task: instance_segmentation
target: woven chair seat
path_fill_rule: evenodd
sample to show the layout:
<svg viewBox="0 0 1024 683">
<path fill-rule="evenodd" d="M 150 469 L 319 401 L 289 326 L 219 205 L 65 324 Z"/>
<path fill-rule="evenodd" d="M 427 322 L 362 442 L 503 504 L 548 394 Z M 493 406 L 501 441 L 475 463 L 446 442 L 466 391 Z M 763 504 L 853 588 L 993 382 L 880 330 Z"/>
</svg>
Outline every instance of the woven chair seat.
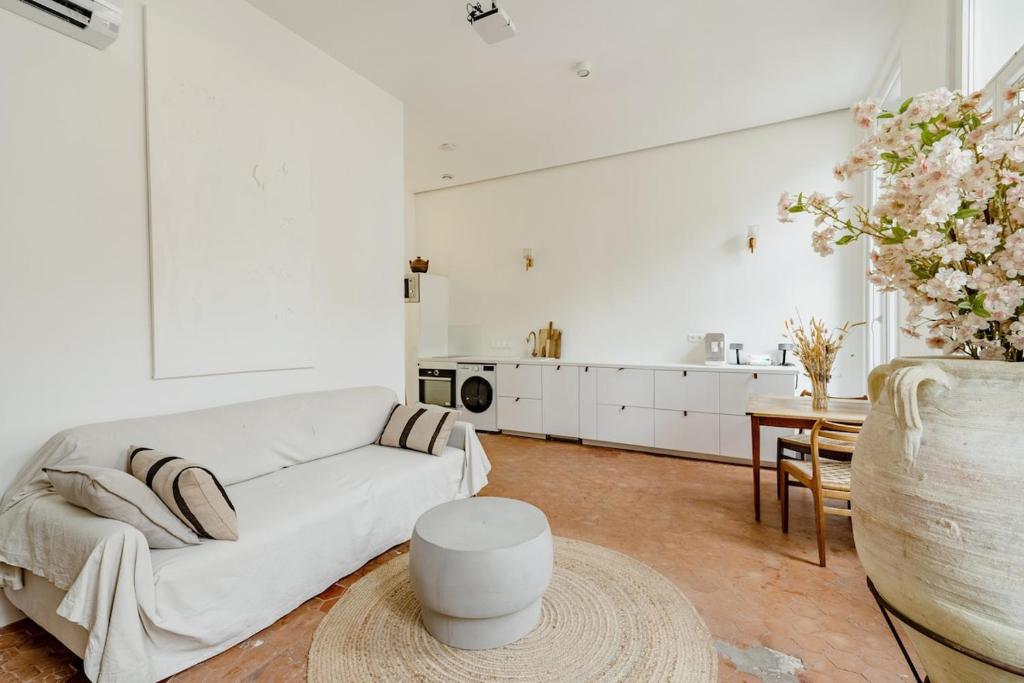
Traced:
<svg viewBox="0 0 1024 683">
<path fill-rule="evenodd" d="M 850 492 L 851 463 L 849 462 L 819 459 L 819 468 L 822 488 L 837 491 Z M 809 461 L 801 461 L 791 460 L 787 465 L 797 469 L 809 479 L 813 479 L 813 463 Z"/>
<path fill-rule="evenodd" d="M 852 455 L 855 443 L 847 441 L 843 441 L 822 436 L 819 436 L 819 452 L 823 454 L 826 453 L 837 453 L 847 455 Z M 797 452 L 810 454 L 810 443 L 811 435 L 809 434 L 797 434 L 789 436 L 779 437 L 779 441 L 783 447 Z"/>
</svg>

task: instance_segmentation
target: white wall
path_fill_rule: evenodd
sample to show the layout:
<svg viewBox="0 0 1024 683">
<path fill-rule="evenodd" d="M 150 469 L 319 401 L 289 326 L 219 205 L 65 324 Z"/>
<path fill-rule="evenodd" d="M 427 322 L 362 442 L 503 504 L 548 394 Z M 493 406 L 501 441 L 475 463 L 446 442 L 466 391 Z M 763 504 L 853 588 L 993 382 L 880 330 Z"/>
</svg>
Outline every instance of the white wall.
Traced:
<svg viewBox="0 0 1024 683">
<path fill-rule="evenodd" d="M 405 334 L 404 339 L 405 350 L 406 390 L 406 402 L 414 402 L 419 400 L 418 389 L 418 370 L 416 362 L 418 354 L 419 305 L 404 305 Z M 411 193 L 406 193 L 404 205 L 404 240 L 405 248 L 402 268 L 405 273 L 411 272 L 407 263 L 417 256 L 415 204 L 415 196 Z"/>
<path fill-rule="evenodd" d="M 897 48 L 901 64 L 902 87 L 905 97 L 942 87 L 959 87 L 953 80 L 958 68 L 956 61 L 958 54 L 953 45 L 957 31 L 954 2 L 950 0 L 911 0 L 897 31 Z"/>
<path fill-rule="evenodd" d="M 838 112 L 700 140 L 416 195 L 417 250 L 431 260 L 431 271 L 451 278 L 451 324 L 481 327 L 482 352 L 492 353 L 502 341 L 513 341 L 516 354 L 525 351 L 526 334 L 552 320 L 564 330 L 563 357 L 582 360 L 673 362 L 703 360 L 703 346 L 686 342 L 688 332 L 725 331 L 752 352 L 772 352 L 783 338 L 783 321 L 799 310 L 804 317 L 821 316 L 833 324 L 863 319 L 863 270 L 860 250 L 852 247 L 824 260 L 811 251 L 808 224 L 778 225 L 775 206 L 781 190 L 837 190 L 830 170 L 855 144 L 856 134 L 847 112 Z M 843 395 L 861 392 L 864 379 L 862 333 L 852 338 L 832 390 Z M 761 240 L 754 256 L 745 249 L 746 225 L 761 223 Z M 525 273 L 521 256 L 523 247 L 533 248 L 537 267 Z"/>
<path fill-rule="evenodd" d="M 141 9 L 137 1 L 128 0 L 120 39 L 102 52 L 0 9 L 0 261 L 0 488 L 5 488 L 36 448 L 54 432 L 76 424 L 196 408 L 284 393 L 378 383 L 403 392 L 403 312 L 399 286 L 403 248 L 403 144 L 401 103 L 239 0 L 151 0 L 178 5 L 251 54 L 284 50 L 304 65 L 292 81 L 309 92 L 315 103 L 315 144 L 311 158 L 313 207 L 316 236 L 314 275 L 316 368 L 157 381 L 152 379 Z"/>
</svg>

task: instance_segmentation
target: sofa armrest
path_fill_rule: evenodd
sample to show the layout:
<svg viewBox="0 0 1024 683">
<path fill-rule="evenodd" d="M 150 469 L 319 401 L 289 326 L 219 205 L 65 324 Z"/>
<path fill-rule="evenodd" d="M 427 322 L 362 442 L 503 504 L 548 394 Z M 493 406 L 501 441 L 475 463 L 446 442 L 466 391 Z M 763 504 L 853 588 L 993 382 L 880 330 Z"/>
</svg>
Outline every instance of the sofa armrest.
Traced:
<svg viewBox="0 0 1024 683">
<path fill-rule="evenodd" d="M 129 524 L 101 517 L 72 505 L 54 492 L 41 492 L 32 498 L 22 500 L 0 516 L 0 561 L 42 577 L 67 593 L 56 609 L 56 614 L 90 632 L 83 659 L 85 673 L 89 680 L 108 681 L 153 680 L 144 636 L 148 628 L 159 629 L 160 617 L 155 606 L 155 589 L 149 547 L 143 534 Z"/>
<path fill-rule="evenodd" d="M 453 426 L 448 439 L 448 446 L 461 450 L 465 450 L 468 434 L 475 432 L 475 428 L 473 424 L 465 421 L 457 421 Z"/>
<path fill-rule="evenodd" d="M 33 500 L 26 501 L 4 514 L 3 528 L 6 538 L 0 548 L 0 561 L 29 571 L 49 581 L 63 590 L 68 590 L 80 575 L 83 568 L 91 561 L 96 561 L 97 550 L 106 546 L 131 547 L 138 552 L 148 552 L 148 544 L 142 532 L 127 523 L 98 516 L 89 511 L 71 504 L 55 493 L 44 493 Z"/>
<path fill-rule="evenodd" d="M 463 475 L 459 487 L 459 497 L 468 497 L 474 495 L 487 484 L 487 474 L 490 470 L 491 466 L 474 427 L 470 422 L 456 422 L 450 435 L 448 445 L 463 452 Z"/>
</svg>

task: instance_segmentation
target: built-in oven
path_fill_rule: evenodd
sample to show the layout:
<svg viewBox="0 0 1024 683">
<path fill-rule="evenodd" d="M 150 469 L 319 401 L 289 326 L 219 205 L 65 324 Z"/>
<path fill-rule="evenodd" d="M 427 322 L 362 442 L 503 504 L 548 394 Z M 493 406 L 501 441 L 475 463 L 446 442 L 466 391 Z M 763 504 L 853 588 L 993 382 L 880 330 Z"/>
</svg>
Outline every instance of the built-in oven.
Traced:
<svg viewBox="0 0 1024 683">
<path fill-rule="evenodd" d="M 420 367 L 419 372 L 419 403 L 435 405 L 451 408 L 456 408 L 456 369 L 428 368 Z"/>
</svg>

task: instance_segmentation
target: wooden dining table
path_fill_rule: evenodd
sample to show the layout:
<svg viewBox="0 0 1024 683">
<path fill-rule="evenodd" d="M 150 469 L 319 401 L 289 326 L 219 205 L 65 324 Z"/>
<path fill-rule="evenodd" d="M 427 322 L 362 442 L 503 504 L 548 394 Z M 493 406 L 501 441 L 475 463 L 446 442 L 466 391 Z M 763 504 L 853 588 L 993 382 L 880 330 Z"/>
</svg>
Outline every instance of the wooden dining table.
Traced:
<svg viewBox="0 0 1024 683">
<path fill-rule="evenodd" d="M 870 402 L 865 399 L 830 399 L 828 408 L 824 410 L 813 410 L 811 397 L 759 395 L 752 395 L 748 402 L 747 411 L 751 424 L 752 466 L 753 471 L 755 520 L 760 521 L 761 502 L 760 477 L 760 427 L 774 427 L 798 429 L 811 429 L 818 420 L 823 419 L 833 422 L 858 425 L 863 424 L 870 410 Z"/>
</svg>

